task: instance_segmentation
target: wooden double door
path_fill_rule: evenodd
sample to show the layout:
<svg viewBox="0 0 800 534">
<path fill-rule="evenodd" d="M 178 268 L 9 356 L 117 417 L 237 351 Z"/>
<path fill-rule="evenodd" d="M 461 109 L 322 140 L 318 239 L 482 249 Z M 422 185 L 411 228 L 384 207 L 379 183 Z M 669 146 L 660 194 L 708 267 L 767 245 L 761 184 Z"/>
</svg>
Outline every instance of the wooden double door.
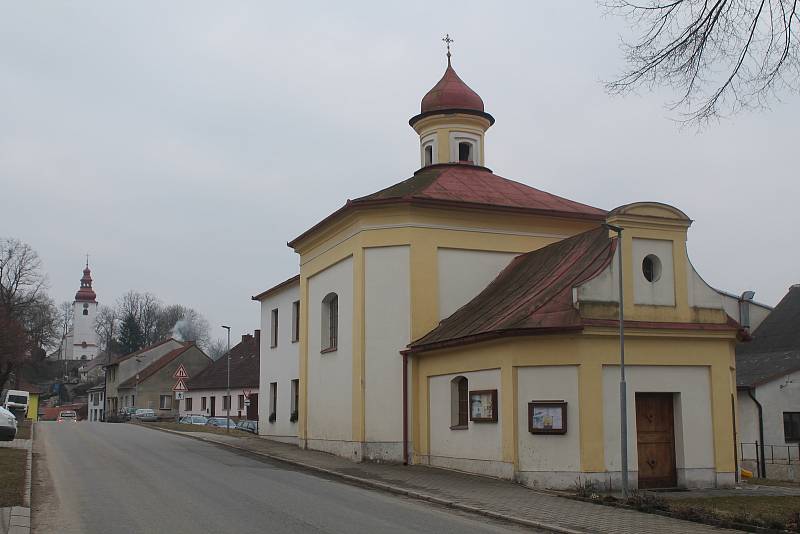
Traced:
<svg viewBox="0 0 800 534">
<path fill-rule="evenodd" d="M 674 421 L 673 393 L 636 393 L 636 419 L 638 463 L 638 488 L 669 488 L 677 486 L 677 474 L 675 452 Z"/>
</svg>

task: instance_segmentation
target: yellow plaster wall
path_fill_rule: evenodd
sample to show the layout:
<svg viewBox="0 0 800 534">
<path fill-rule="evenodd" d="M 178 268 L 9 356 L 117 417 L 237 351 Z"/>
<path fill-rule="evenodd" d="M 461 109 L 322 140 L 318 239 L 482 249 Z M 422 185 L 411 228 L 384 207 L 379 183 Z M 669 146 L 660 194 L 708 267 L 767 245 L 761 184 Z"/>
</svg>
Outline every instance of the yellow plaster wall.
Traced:
<svg viewBox="0 0 800 534">
<path fill-rule="evenodd" d="M 416 355 L 415 391 L 418 396 L 418 416 L 415 420 L 415 453 L 426 456 L 430 451 L 428 410 L 426 391 L 429 377 L 434 376 L 500 368 L 502 379 L 501 399 L 502 413 L 514 417 L 513 424 L 503 424 L 503 461 L 519 464 L 516 430 L 518 414 L 515 409 L 517 394 L 516 369 L 525 366 L 579 365 L 579 381 L 581 468 L 582 472 L 603 472 L 605 468 L 603 429 L 603 365 L 617 365 L 619 360 L 618 339 L 614 330 L 594 329 L 582 334 L 570 335 L 515 337 Z M 731 353 L 734 340 L 731 334 L 703 334 L 676 331 L 660 333 L 634 330 L 626 333 L 626 364 L 660 366 L 708 366 L 711 372 L 711 404 L 716 471 L 721 472 L 734 472 L 731 396 L 736 390 L 731 377 Z"/>
<path fill-rule="evenodd" d="M 598 222 L 478 210 L 424 208 L 404 206 L 388 206 L 377 209 L 357 210 L 321 229 L 297 244 L 296 250 L 300 255 L 301 334 L 299 371 L 300 377 L 300 407 L 298 431 L 301 441 L 308 435 L 307 418 L 308 342 L 308 317 L 308 279 L 351 255 L 354 259 L 353 374 L 352 413 L 352 440 L 363 441 L 365 434 L 364 379 L 365 368 L 364 295 L 364 249 L 374 247 L 410 245 L 411 333 L 412 340 L 423 336 L 438 324 L 438 248 L 524 253 L 597 226 Z M 420 391 L 412 379 L 414 399 L 420 399 L 426 388 Z M 426 404 L 412 404 L 413 417 L 417 419 L 421 407 Z M 503 375 L 504 384 L 512 379 L 513 375 Z M 412 358 L 412 370 L 417 370 L 417 363 Z M 513 402 L 504 408 L 514 411 Z M 418 436 L 412 433 L 414 443 L 418 443 Z"/>
</svg>

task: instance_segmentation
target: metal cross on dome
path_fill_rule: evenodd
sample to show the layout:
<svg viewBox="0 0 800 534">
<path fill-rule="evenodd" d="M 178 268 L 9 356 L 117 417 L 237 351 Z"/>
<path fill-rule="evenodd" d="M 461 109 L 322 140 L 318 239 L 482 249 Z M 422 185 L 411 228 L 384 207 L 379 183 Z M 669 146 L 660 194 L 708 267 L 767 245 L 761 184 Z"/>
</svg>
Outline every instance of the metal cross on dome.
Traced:
<svg viewBox="0 0 800 534">
<path fill-rule="evenodd" d="M 447 49 L 447 54 L 448 60 L 450 59 L 451 55 L 450 48 L 450 44 L 454 42 L 454 39 L 450 38 L 449 33 L 447 33 L 445 37 L 446 38 L 442 38 L 442 41 L 446 43 Z"/>
</svg>

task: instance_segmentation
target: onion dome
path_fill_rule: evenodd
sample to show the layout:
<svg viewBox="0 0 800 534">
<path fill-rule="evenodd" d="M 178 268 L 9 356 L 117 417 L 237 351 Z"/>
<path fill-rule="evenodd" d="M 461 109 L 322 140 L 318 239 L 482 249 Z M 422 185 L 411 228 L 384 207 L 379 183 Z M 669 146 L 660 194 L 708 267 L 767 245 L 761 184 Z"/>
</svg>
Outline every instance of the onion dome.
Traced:
<svg viewBox="0 0 800 534">
<path fill-rule="evenodd" d="M 432 89 L 426 93 L 421 102 L 420 113 L 412 118 L 409 122 L 412 126 L 420 119 L 427 116 L 440 113 L 462 113 L 478 115 L 488 119 L 490 125 L 494 123 L 494 118 L 489 114 L 485 112 L 484 103 L 481 97 L 464 82 L 454 70 L 448 53 L 448 64 L 443 76 Z"/>
<path fill-rule="evenodd" d="M 86 268 L 83 271 L 83 275 L 80 281 L 80 288 L 75 296 L 75 301 L 88 302 L 95 302 L 96 299 L 96 295 L 92 288 L 92 283 L 91 272 L 87 264 Z"/>
<path fill-rule="evenodd" d="M 480 96 L 465 83 L 460 78 L 452 67 L 448 57 L 448 66 L 443 76 L 439 81 L 423 98 L 421 102 L 421 113 L 454 109 L 484 112 L 484 104 Z"/>
</svg>

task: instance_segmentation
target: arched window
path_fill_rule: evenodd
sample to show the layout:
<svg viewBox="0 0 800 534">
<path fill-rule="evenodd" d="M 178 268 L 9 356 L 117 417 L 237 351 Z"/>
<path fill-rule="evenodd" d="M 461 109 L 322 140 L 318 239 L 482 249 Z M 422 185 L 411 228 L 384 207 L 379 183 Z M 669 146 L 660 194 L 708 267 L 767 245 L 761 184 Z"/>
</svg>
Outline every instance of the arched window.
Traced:
<svg viewBox="0 0 800 534">
<path fill-rule="evenodd" d="M 338 341 L 338 296 L 334 293 L 330 293 L 322 300 L 321 343 L 322 352 L 332 352 L 337 349 Z"/>
<path fill-rule="evenodd" d="M 464 429 L 468 428 L 469 405 L 468 400 L 468 379 L 462 376 L 458 376 L 451 380 L 451 429 Z"/>
<path fill-rule="evenodd" d="M 472 163 L 474 162 L 473 151 L 473 144 L 468 141 L 461 141 L 458 145 L 459 162 L 467 162 Z"/>
</svg>

